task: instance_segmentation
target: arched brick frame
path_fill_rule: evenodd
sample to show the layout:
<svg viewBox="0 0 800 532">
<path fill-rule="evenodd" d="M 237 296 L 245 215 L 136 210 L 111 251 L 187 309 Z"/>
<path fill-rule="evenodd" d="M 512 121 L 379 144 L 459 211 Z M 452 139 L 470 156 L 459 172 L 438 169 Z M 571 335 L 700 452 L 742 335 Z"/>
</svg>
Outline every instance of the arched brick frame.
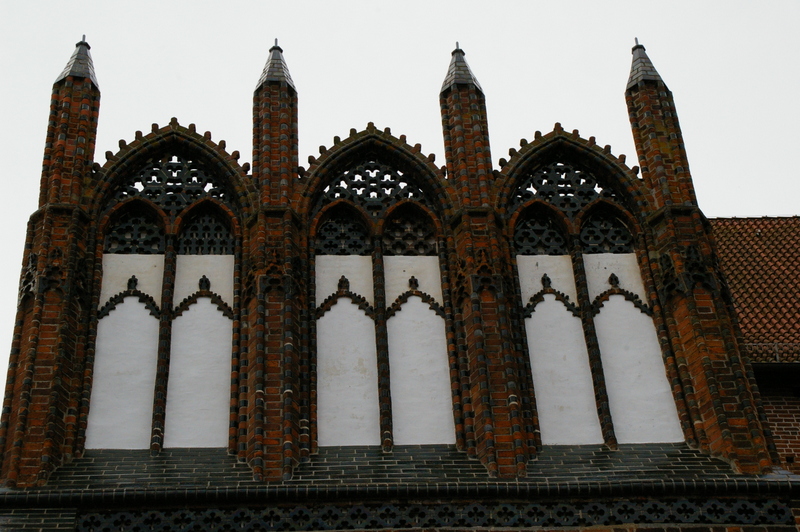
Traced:
<svg viewBox="0 0 800 532">
<path fill-rule="evenodd" d="M 509 260 L 516 266 L 511 247 L 515 227 L 523 213 L 538 202 L 547 203 L 537 199 L 511 207 L 511 199 L 526 174 L 532 169 L 555 162 L 573 163 L 592 173 L 600 185 L 612 190 L 619 195 L 619 203 L 599 196 L 582 207 L 572 219 L 562 214 L 556 217 L 568 231 L 572 256 L 580 245 L 578 238 L 584 221 L 599 210 L 614 213 L 624 221 L 634 238 L 634 246 L 646 292 L 646 304 L 654 310 L 654 319 L 668 377 L 686 440 L 693 444 L 696 440 L 688 410 L 691 397 L 687 397 L 680 381 L 678 369 L 670 344 L 665 320 L 656 290 L 651 237 L 645 220 L 652 211 L 651 195 L 637 176 L 638 169 L 633 170 L 624 165 L 625 158 L 611 156 L 610 147 L 599 147 L 591 136 L 588 140 L 579 137 L 577 130 L 567 134 L 557 123 L 556 128 L 545 136 L 538 133 L 531 143 L 523 141 L 520 150 L 510 150 L 510 161 L 501 160 L 502 167 L 497 184 L 497 211 L 508 220 L 505 230 L 508 244 L 507 251 Z M 605 384 L 601 375 L 595 375 L 595 382 L 599 412 L 603 423 L 604 438 L 608 446 L 615 447 L 616 441 L 605 395 Z M 579 291 L 586 289 L 582 262 L 573 259 Z M 599 365 L 599 352 L 592 341 L 588 341 L 593 364 Z M 590 324 L 585 326 L 588 340 L 594 336 L 594 326 L 590 317 Z M 515 270 L 515 282 L 519 291 L 518 278 Z"/>
<path fill-rule="evenodd" d="M 102 276 L 103 239 L 109 223 L 121 212 L 138 205 L 156 214 L 168 235 L 178 235 L 183 220 L 190 219 L 197 209 L 211 208 L 227 219 L 235 245 L 234 294 L 241 294 L 242 282 L 241 270 L 249 237 L 245 223 L 254 213 L 258 195 L 245 173 L 245 168 L 238 166 L 238 152 L 229 155 L 224 148 L 224 141 L 219 144 L 212 142 L 209 134 L 201 135 L 197 133 L 193 124 L 186 128 L 173 119 L 170 124 L 145 135 L 137 132 L 135 140 L 130 144 L 120 141 L 120 151 L 116 154 L 106 153 L 107 162 L 102 169 L 95 165 L 94 182 L 82 200 L 96 224 L 91 229 L 90 248 L 93 252 L 92 302 L 87 333 L 87 352 L 82 371 L 83 381 L 78 414 L 77 441 L 78 452 L 82 454 L 91 389 L 94 354 L 94 339 L 97 329 L 97 314 Z M 172 217 L 146 197 L 138 196 L 116 202 L 112 199 L 125 179 L 140 171 L 150 158 L 174 154 L 199 160 L 216 180 L 222 181 L 232 194 L 227 205 L 215 198 L 207 197 L 186 205 L 183 210 Z M 237 376 L 239 331 L 241 326 L 238 297 L 229 303 L 234 307 L 233 375 Z M 231 390 L 231 427 L 228 446 L 230 450 L 236 449 L 236 409 L 238 392 Z M 155 407 L 163 415 L 163 405 Z M 160 367 L 167 363 L 159 358 Z M 173 301 L 176 306 L 181 301 Z M 167 371 L 163 366 L 159 371 Z"/>
<path fill-rule="evenodd" d="M 380 131 L 371 124 L 359 134 L 352 129 L 350 137 L 339 141 L 331 148 L 323 151 L 319 159 L 310 158 L 312 165 L 303 178 L 308 180 L 296 190 L 293 202 L 301 218 L 306 221 L 308 230 L 305 235 L 310 261 L 310 271 L 314 271 L 313 237 L 320 223 L 331 210 L 345 205 L 360 212 L 373 238 L 383 233 L 385 221 L 391 218 L 394 212 L 413 207 L 422 211 L 436 227 L 439 263 L 444 301 L 446 327 L 452 331 L 453 315 L 447 269 L 452 241 L 446 222 L 455 211 L 452 187 L 443 178 L 442 171 L 433 166 L 431 157 L 424 157 L 420 152 L 419 145 L 412 147 L 405 143 L 405 137 L 394 138 L 388 130 Z M 371 216 L 359 206 L 343 200 L 335 200 L 320 208 L 319 204 L 323 191 L 336 177 L 336 173 L 373 158 L 403 172 L 413 174 L 413 183 L 424 191 L 425 203 L 401 199 L 385 207 L 380 216 Z M 382 286 L 376 285 L 376 318 L 379 347 L 379 363 L 386 354 L 385 312 L 392 301 L 385 301 Z M 386 449 L 392 448 L 389 396 L 381 397 L 382 446 Z M 465 445 L 460 397 L 454 396 L 454 406 L 457 444 L 463 449 Z M 452 380 L 456 389 L 462 388 L 458 382 L 456 347 L 453 340 L 447 343 Z M 316 445 L 316 421 L 314 401 L 310 401 L 312 451 Z M 377 260 L 375 278 L 379 285 L 383 282 L 383 256 Z M 379 376 L 383 386 L 388 386 L 388 374 Z M 315 332 L 315 323 L 311 319 L 310 328 Z M 315 296 L 312 292 L 308 301 L 314 301 Z M 312 360 L 316 349 L 312 347 Z M 317 375 L 312 371 L 312 381 Z"/>
</svg>

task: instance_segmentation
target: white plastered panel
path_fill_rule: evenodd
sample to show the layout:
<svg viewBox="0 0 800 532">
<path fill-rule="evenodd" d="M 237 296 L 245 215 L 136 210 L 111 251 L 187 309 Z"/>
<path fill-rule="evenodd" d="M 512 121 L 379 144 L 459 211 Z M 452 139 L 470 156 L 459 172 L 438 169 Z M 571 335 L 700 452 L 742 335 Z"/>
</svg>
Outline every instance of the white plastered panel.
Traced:
<svg viewBox="0 0 800 532">
<path fill-rule="evenodd" d="M 176 273 L 173 303 L 176 307 L 182 301 L 199 290 L 199 281 L 204 274 L 211 282 L 211 291 L 219 295 L 229 306 L 233 307 L 233 291 L 234 265 L 235 259 L 233 255 L 178 255 L 176 263 Z"/>
<path fill-rule="evenodd" d="M 566 444 L 598 444 L 604 442 L 598 415 L 588 354 L 580 318 L 574 316 L 551 294 L 546 294 L 543 301 L 537 305 L 531 317 L 525 320 L 540 430 L 543 444 L 559 445 Z"/>
<path fill-rule="evenodd" d="M 455 444 L 455 434 L 451 385 L 444 320 L 416 295 L 402 305 L 401 310 L 387 321 L 388 346 L 390 363 L 393 433 L 394 444 Z"/>
<path fill-rule="evenodd" d="M 388 307 L 402 294 L 409 290 L 409 278 L 413 276 L 418 280 L 419 290 L 433 297 L 438 304 L 443 305 L 443 300 L 441 286 L 441 276 L 438 256 L 389 256 L 384 258 L 385 286 L 386 302 Z"/>
<path fill-rule="evenodd" d="M 318 255 L 315 260 L 316 278 L 316 305 L 318 306 L 328 297 L 338 291 L 338 284 L 341 277 L 345 276 L 350 282 L 350 291 L 364 297 L 370 305 L 374 304 L 373 287 L 372 256 L 360 256 L 350 255 L 346 256 L 326 255 Z"/>
<path fill-rule="evenodd" d="M 648 443 L 685 441 L 681 427 L 673 395 L 670 388 L 653 320 L 620 295 L 613 295 L 604 304 L 594 321 L 599 345 L 612 418 L 617 439 L 621 443 Z"/>
<path fill-rule="evenodd" d="M 551 280 L 553 289 L 566 294 L 571 302 L 577 304 L 577 292 L 574 277 L 571 256 L 567 255 L 552 256 L 546 255 L 527 256 L 519 255 L 516 258 L 522 297 L 522 302 L 525 306 L 532 296 L 542 290 L 542 276 L 546 273 Z"/>
<path fill-rule="evenodd" d="M 611 288 L 609 278 L 612 273 L 617 275 L 620 281 L 619 287 L 634 293 L 643 301 L 647 300 L 638 263 L 634 253 L 618 254 L 604 253 L 606 254 L 587 254 L 583 255 L 590 300 L 594 300 L 598 295 Z"/>
<path fill-rule="evenodd" d="M 159 330 L 159 320 L 149 314 L 149 310 L 135 297 L 126 297 L 124 301 L 98 322 L 91 394 L 85 445 L 86 449 L 148 449 L 150 445 Z"/>
<path fill-rule="evenodd" d="M 164 447 L 226 447 L 228 443 L 228 433 L 230 410 L 230 398 L 232 335 L 232 320 L 223 315 L 209 298 L 201 298 L 172 323 L 172 338 L 165 418 Z"/>
<path fill-rule="evenodd" d="M 380 430 L 378 392 L 377 357 L 374 322 L 348 298 L 340 298 L 317 322 L 317 413 L 318 443 L 320 447 L 347 445 L 380 445 Z"/>
<path fill-rule="evenodd" d="M 103 275 L 100 299 L 100 307 L 106 304 L 111 297 L 126 290 L 128 281 L 132 275 L 136 276 L 138 281 L 137 286 L 138 290 L 150 296 L 160 305 L 164 266 L 164 255 L 151 254 L 103 254 Z"/>
</svg>

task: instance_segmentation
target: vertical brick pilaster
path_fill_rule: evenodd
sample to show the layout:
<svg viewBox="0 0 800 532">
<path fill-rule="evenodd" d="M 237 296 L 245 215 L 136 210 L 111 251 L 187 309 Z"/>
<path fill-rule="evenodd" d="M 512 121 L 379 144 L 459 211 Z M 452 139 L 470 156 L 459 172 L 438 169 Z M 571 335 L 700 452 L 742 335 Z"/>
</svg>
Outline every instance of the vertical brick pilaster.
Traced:
<svg viewBox="0 0 800 532">
<path fill-rule="evenodd" d="M 659 296 L 668 330 L 668 338 L 686 394 L 689 417 L 698 443 L 707 451 L 726 458 L 744 472 L 760 472 L 771 465 L 767 444 L 748 374 L 748 364 L 740 355 L 731 308 L 722 292 L 727 289 L 719 280 L 712 240 L 698 207 L 672 95 L 646 55 L 643 46 L 637 44 L 633 49 L 633 65 L 625 95 L 634 139 L 644 180 L 650 192 L 651 211 L 648 222 L 652 245 L 652 269 L 660 274 Z"/>
<path fill-rule="evenodd" d="M 66 68 L 53 87 L 40 190 L 39 210 L 33 215 L 29 224 L 20 289 L 20 297 L 0 430 L 0 450 L 3 454 L 2 480 L 5 484 L 23 487 L 44 483 L 51 472 L 74 453 L 77 408 L 83 362 L 89 303 L 86 296 L 92 292 L 87 273 L 93 269 L 93 262 L 86 251 L 90 236 L 88 219 L 80 205 L 85 186 L 91 182 L 100 94 L 93 72 L 87 44 L 81 41 Z"/>
<path fill-rule="evenodd" d="M 514 347 L 510 309 L 506 299 L 513 289 L 503 276 L 503 255 L 498 244 L 501 238 L 493 210 L 492 181 L 493 177 L 485 99 L 481 89 L 466 63 L 463 51 L 457 48 L 453 53 L 451 63 L 440 96 L 440 100 L 448 177 L 456 191 L 461 211 L 454 224 L 454 242 L 457 256 L 461 258 L 460 270 L 461 286 L 456 288 L 454 298 L 462 302 L 456 322 L 464 329 L 456 334 L 464 357 L 462 382 L 466 435 L 468 450 L 474 444 L 474 451 L 492 475 L 504 477 L 523 476 L 530 450 L 524 428 L 520 394 L 520 355 Z"/>
<path fill-rule="evenodd" d="M 276 43 L 270 50 L 270 55 L 254 94 L 253 107 L 253 178 L 260 192 L 261 211 L 257 221 L 258 240 L 251 256 L 252 282 L 256 283 L 259 302 L 250 312 L 251 339 L 248 381 L 249 397 L 256 404 L 248 405 L 248 454 L 257 476 L 267 479 L 291 478 L 293 468 L 300 458 L 300 389 L 300 318 L 298 314 L 304 303 L 304 292 L 297 277 L 303 277 L 298 244 L 299 233 L 290 206 L 290 199 L 297 174 L 298 154 L 298 105 L 297 94 L 282 55 L 282 50 Z"/>
</svg>

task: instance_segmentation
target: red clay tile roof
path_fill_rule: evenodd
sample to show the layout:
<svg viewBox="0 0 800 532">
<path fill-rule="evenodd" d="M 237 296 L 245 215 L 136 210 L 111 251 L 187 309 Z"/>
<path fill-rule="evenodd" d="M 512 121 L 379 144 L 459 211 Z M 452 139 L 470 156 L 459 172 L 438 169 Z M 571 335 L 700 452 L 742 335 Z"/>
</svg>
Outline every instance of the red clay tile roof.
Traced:
<svg viewBox="0 0 800 532">
<path fill-rule="evenodd" d="M 745 350 L 754 362 L 800 362 L 800 217 L 765 218 L 718 218 L 710 220 L 717 247 L 720 265 L 728 282 L 733 297 L 745 343 Z"/>
</svg>

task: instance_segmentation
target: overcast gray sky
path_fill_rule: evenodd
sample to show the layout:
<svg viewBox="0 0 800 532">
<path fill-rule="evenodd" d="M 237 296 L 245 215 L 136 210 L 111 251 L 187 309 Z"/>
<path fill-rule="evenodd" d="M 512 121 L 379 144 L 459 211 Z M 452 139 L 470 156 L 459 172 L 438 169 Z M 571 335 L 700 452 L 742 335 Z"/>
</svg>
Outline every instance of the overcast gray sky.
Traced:
<svg viewBox="0 0 800 532">
<path fill-rule="evenodd" d="M 532 139 L 536 130 L 547 133 L 558 120 L 566 130 L 579 129 L 583 137 L 595 136 L 599 145 L 610 144 L 615 155 L 625 153 L 631 166 L 636 160 L 624 99 L 634 37 L 638 37 L 675 98 L 700 206 L 708 216 L 800 215 L 800 170 L 793 165 L 800 143 L 800 1 L 794 0 L 761 2 L 739 1 L 602 2 L 372 1 L 151 1 L 11 2 L 0 3 L 0 110 L 0 159 L 6 190 L 0 199 L 4 230 L 0 234 L 4 257 L 0 279 L 0 366 L 5 367 L 10 346 L 27 218 L 37 207 L 40 172 L 52 84 L 84 33 L 89 41 L 102 96 L 95 160 L 104 165 L 106 151 L 117 152 L 119 139 L 132 140 L 136 130 L 149 131 L 152 123 L 166 125 L 173 116 L 227 142 L 228 151 L 241 151 L 240 163 L 251 160 L 252 94 L 274 39 L 278 38 L 298 91 L 301 165 L 323 145 L 330 146 L 334 135 L 345 137 L 351 128 L 363 129 L 369 120 L 437 156 L 436 165 L 444 165 L 438 93 L 457 40 L 486 95 L 492 152 L 495 163 L 523 138 Z"/>
</svg>

